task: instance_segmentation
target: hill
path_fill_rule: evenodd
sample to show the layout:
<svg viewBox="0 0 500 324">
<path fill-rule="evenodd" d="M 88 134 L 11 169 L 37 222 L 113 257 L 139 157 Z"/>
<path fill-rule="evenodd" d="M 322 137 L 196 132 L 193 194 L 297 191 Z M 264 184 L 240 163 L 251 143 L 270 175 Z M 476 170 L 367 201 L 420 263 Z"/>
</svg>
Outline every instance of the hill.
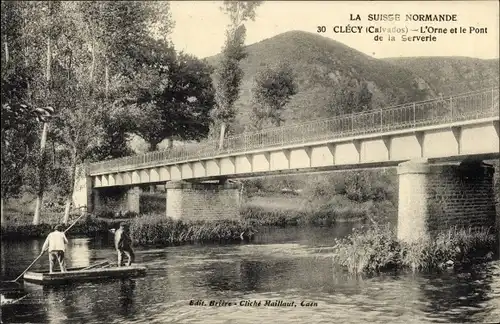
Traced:
<svg viewBox="0 0 500 324">
<path fill-rule="evenodd" d="M 332 117 L 331 105 L 334 97 L 334 89 L 338 87 L 341 80 L 354 80 L 358 82 L 366 81 L 373 96 L 373 107 L 385 107 L 411 101 L 433 98 L 440 94 L 449 95 L 488 87 L 498 83 L 499 60 L 486 60 L 463 57 L 412 57 L 377 59 L 362 53 L 334 40 L 316 34 L 300 31 L 290 31 L 245 47 L 248 55 L 241 63 L 244 74 L 239 98 L 236 104 L 238 110 L 236 130 L 241 133 L 248 124 L 251 110 L 253 81 L 256 74 L 265 68 L 283 62 L 288 62 L 294 70 L 298 85 L 298 92 L 287 105 L 285 115 L 286 123 L 294 123 L 323 118 Z M 147 146 L 141 139 L 134 136 L 131 145 L 135 151 L 144 151 Z M 206 58 L 208 63 L 215 67 L 219 64 L 220 54 Z M 166 147 L 165 140 L 159 147 Z"/>
<path fill-rule="evenodd" d="M 434 89 L 439 93 L 446 95 L 471 91 L 486 88 L 494 85 L 498 86 L 499 72 L 499 59 L 494 59 L 484 60 L 475 58 L 463 57 L 404 57 L 400 58 L 388 58 L 383 60 L 392 64 L 406 68 L 417 76 L 422 78 Z"/>
<path fill-rule="evenodd" d="M 281 34 L 246 47 L 248 55 L 241 63 L 244 74 L 240 98 L 236 104 L 239 110 L 238 116 L 240 128 L 247 124 L 250 110 L 254 75 L 268 66 L 273 66 L 281 62 L 288 62 L 294 70 L 298 85 L 298 92 L 288 105 L 285 117 L 288 123 L 328 117 L 332 114 L 329 110 L 332 101 L 333 89 L 338 86 L 340 81 L 348 79 L 358 82 L 366 81 L 373 96 L 374 107 L 393 105 L 414 100 L 423 100 L 430 96 L 435 96 L 435 92 L 429 84 L 422 78 L 417 76 L 403 66 L 374 58 L 364 54 L 332 39 L 306 32 L 298 31 L 292 31 Z M 215 68 L 220 60 L 220 54 L 206 59 Z"/>
</svg>

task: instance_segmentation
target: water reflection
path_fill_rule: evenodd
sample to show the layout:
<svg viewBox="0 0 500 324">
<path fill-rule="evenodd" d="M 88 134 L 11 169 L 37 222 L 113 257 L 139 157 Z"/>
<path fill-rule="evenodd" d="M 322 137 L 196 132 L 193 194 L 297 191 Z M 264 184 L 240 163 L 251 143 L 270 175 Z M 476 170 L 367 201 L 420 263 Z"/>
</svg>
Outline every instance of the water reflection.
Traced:
<svg viewBox="0 0 500 324">
<path fill-rule="evenodd" d="M 253 261 L 243 261 L 243 266 L 240 267 L 241 279 L 242 285 L 242 289 L 247 292 L 253 292 L 259 290 L 263 275 L 262 275 L 264 270 L 266 266 L 263 262 Z"/>
<path fill-rule="evenodd" d="M 491 285 L 493 281 L 492 273 L 488 270 L 488 266 L 483 264 L 467 269 L 459 273 L 447 273 L 437 278 L 429 276 L 421 283 L 420 288 L 423 292 L 421 301 L 424 303 L 423 311 L 431 314 L 438 314 L 443 317 L 452 322 L 485 322 L 490 315 L 491 309 L 487 307 L 485 309 L 484 304 L 491 300 L 493 292 Z"/>
<path fill-rule="evenodd" d="M 318 229 L 314 230 L 292 228 L 275 230 L 267 229 L 260 231 L 255 244 L 185 246 L 153 249 L 136 249 L 137 261 L 149 269 L 145 278 L 93 282 L 50 288 L 27 284 L 17 290 L 28 297 L 19 304 L 1 308 L 3 322 L 70 323 L 154 323 L 177 322 L 208 323 L 222 322 L 235 323 L 276 322 L 278 318 L 283 322 L 329 323 L 334 322 L 350 323 L 371 322 L 378 323 L 409 322 L 491 322 L 500 316 L 500 262 L 496 261 L 459 272 L 454 271 L 431 275 L 393 274 L 371 277 L 352 277 L 340 271 L 332 264 L 329 246 L 336 235 L 345 235 L 349 230 Z M 68 258 L 73 266 L 83 266 L 106 259 L 113 262 L 117 257 L 111 241 L 108 237 L 100 239 L 72 239 L 68 248 Z M 11 279 L 20 274 L 39 252 L 42 242 L 2 242 L 2 278 Z M 317 302 L 318 307 L 274 308 L 232 307 L 224 308 L 189 306 L 189 300 L 224 300 L 230 301 L 274 299 Z M 37 264 L 40 269 L 47 269 L 46 260 Z"/>
<path fill-rule="evenodd" d="M 67 313 L 73 315 L 78 313 L 77 310 L 77 304 L 75 304 L 76 294 L 65 293 L 66 289 L 58 291 L 52 289 L 47 290 L 43 290 L 43 298 L 45 306 L 46 311 L 51 322 L 59 322 L 68 319 Z"/>
<path fill-rule="evenodd" d="M 135 294 L 135 281 L 130 279 L 122 279 L 120 282 L 120 294 L 119 299 L 121 308 L 120 315 L 125 316 L 130 313 L 134 312 L 133 310 Z"/>
<path fill-rule="evenodd" d="M 240 273 L 237 271 L 241 268 L 240 260 L 235 262 L 226 262 L 203 264 L 198 271 L 201 274 L 197 280 L 196 285 L 200 287 L 207 287 L 215 293 L 227 291 L 236 291 L 240 290 Z"/>
<path fill-rule="evenodd" d="M 85 323 L 90 322 L 99 323 L 111 321 L 115 318 L 128 318 L 136 312 L 134 302 L 136 298 L 135 289 L 135 281 L 130 279 L 125 279 L 112 282 L 102 282 L 98 284 L 88 284 L 70 285 L 55 287 L 41 287 L 33 285 L 29 287 L 31 296 L 40 296 L 38 300 L 43 306 L 43 315 L 46 315 L 46 319 L 40 322 L 58 323 L 65 322 L 80 322 Z M 19 308 L 16 314 L 16 318 L 24 312 L 33 313 L 33 305 L 24 305 L 31 308 L 27 309 Z"/>
<path fill-rule="evenodd" d="M 88 244 L 89 239 L 82 239 L 74 241 L 68 249 L 67 254 L 69 257 L 69 267 L 85 267 L 90 265 L 91 259 L 91 255 Z"/>
<path fill-rule="evenodd" d="M 1 249 L 0 250 L 0 264 L 1 274 L 6 273 L 6 259 L 5 255 L 6 253 L 4 248 L 3 248 Z"/>
<path fill-rule="evenodd" d="M 316 227 L 312 228 L 294 227 L 278 228 L 266 227 L 260 228 L 256 234 L 252 243 L 257 244 L 283 243 L 300 242 L 305 242 L 312 246 L 318 246 L 331 245 L 333 238 L 342 237 L 352 232 L 352 228 L 359 228 L 362 224 L 341 223 L 333 227 Z"/>
<path fill-rule="evenodd" d="M 32 242 L 31 240 L 32 246 L 32 251 L 34 251 L 36 253 L 37 250 L 39 253 L 43 251 L 42 250 L 41 248 L 44 241 L 43 242 L 40 240 L 33 240 Z"/>
</svg>

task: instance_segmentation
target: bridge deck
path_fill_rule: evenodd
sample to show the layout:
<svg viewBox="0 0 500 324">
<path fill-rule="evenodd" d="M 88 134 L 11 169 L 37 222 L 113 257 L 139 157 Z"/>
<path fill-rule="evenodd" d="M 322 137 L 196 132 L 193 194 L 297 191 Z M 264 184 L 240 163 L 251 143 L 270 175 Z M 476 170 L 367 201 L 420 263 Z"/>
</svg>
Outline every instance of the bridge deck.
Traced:
<svg viewBox="0 0 500 324">
<path fill-rule="evenodd" d="M 448 98 L 441 98 L 362 113 L 339 116 L 335 118 L 313 121 L 305 123 L 265 129 L 259 132 L 247 133 L 225 139 L 222 147 L 218 146 L 218 141 L 210 141 L 202 143 L 175 147 L 170 150 L 151 152 L 144 154 L 99 162 L 90 165 L 90 175 L 94 176 L 171 165 L 180 165 L 192 162 L 212 160 L 225 157 L 266 152 L 285 150 L 302 147 L 309 147 L 349 141 L 357 142 L 377 137 L 387 139 L 396 135 L 400 136 L 406 133 L 425 132 L 431 132 L 435 129 L 450 128 L 455 136 L 463 134 L 455 134 L 454 130 L 464 126 L 491 122 L 496 132 L 496 137 L 498 142 L 499 98 L 499 88 L 495 88 L 458 95 Z M 491 153 L 496 156 L 497 151 L 491 152 L 478 151 L 477 153 Z M 357 147 L 358 153 L 361 158 L 361 148 Z M 395 161 L 399 159 L 388 159 L 387 163 Z"/>
</svg>

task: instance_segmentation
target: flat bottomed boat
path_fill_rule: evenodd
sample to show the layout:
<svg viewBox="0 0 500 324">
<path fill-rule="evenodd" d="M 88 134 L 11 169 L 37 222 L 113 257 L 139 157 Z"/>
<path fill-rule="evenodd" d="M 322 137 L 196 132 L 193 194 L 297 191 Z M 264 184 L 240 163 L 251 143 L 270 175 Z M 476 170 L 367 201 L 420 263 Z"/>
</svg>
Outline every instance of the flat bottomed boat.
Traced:
<svg viewBox="0 0 500 324">
<path fill-rule="evenodd" d="M 133 278 L 145 276 L 146 272 L 146 267 L 136 266 L 108 267 L 98 268 L 91 266 L 89 267 L 71 268 L 64 272 L 58 272 L 49 273 L 49 271 L 38 272 L 30 271 L 26 272 L 23 277 L 25 281 L 42 285 L 63 284 L 86 281 L 95 281 L 108 279 L 127 278 Z"/>
</svg>

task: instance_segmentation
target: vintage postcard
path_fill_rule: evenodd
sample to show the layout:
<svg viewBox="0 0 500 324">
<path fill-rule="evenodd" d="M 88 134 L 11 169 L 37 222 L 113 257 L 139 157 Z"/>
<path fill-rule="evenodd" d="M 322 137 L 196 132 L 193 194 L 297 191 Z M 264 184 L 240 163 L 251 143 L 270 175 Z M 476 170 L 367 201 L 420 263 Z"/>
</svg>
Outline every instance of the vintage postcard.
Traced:
<svg viewBox="0 0 500 324">
<path fill-rule="evenodd" d="M 1 1 L 1 133 L 1 323 L 494 323 L 500 320 L 499 1 Z"/>
</svg>

